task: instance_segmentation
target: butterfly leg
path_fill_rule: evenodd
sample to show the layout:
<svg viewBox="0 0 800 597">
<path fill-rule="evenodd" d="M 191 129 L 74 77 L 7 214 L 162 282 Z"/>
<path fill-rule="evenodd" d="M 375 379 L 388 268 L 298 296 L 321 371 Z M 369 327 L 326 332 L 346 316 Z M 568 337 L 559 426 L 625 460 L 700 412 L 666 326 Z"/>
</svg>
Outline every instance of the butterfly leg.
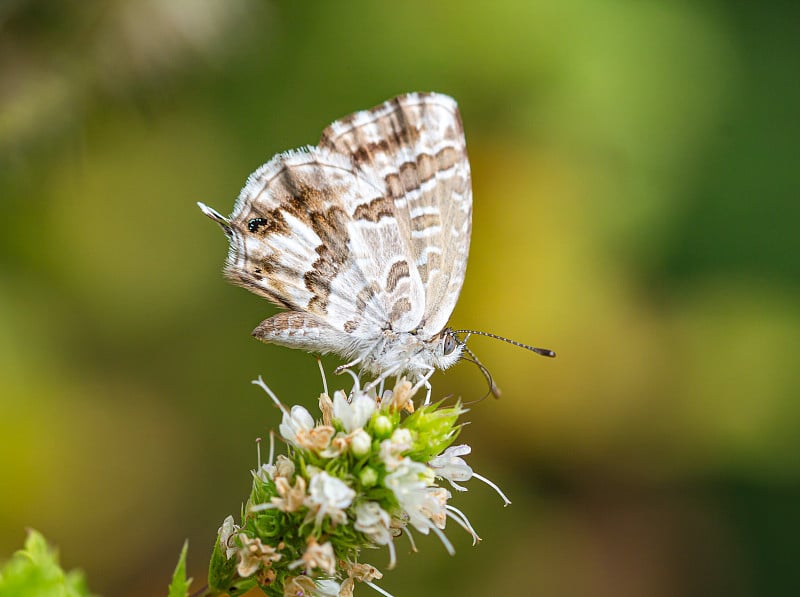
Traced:
<svg viewBox="0 0 800 597">
<path fill-rule="evenodd" d="M 334 374 L 339 375 L 347 369 L 349 369 L 358 364 L 362 361 L 361 357 L 345 364 L 339 366 L 334 369 Z"/>
<path fill-rule="evenodd" d="M 423 375 L 421 375 L 417 383 L 413 387 L 411 391 L 412 396 L 418 390 L 423 386 L 427 387 L 426 388 L 426 397 L 424 402 L 424 406 L 430 404 L 430 400 L 432 391 L 432 387 L 429 380 L 435 371 L 435 367 L 430 367 L 427 372 Z"/>
<path fill-rule="evenodd" d="M 385 380 L 394 375 L 404 367 L 405 363 L 401 363 L 380 374 L 381 375 L 369 383 L 364 387 L 364 391 L 368 391 L 380 386 L 382 390 Z"/>
</svg>

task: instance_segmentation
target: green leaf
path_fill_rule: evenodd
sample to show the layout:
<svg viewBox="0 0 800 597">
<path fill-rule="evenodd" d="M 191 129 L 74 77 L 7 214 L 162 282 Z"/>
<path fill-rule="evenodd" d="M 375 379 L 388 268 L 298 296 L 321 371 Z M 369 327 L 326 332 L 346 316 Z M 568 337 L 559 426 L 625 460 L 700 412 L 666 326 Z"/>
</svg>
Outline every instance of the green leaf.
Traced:
<svg viewBox="0 0 800 597">
<path fill-rule="evenodd" d="M 172 580 L 169 587 L 168 597 L 187 597 L 189 593 L 189 589 L 192 579 L 186 579 L 186 559 L 188 547 L 188 541 L 186 541 L 182 548 L 178 563 L 173 574 Z"/>
<path fill-rule="evenodd" d="M 0 597 L 91 597 L 82 573 L 78 571 L 64 572 L 59 565 L 57 552 L 49 546 L 43 536 L 35 530 L 30 530 L 23 550 L 18 551 L 0 570 Z"/>
</svg>

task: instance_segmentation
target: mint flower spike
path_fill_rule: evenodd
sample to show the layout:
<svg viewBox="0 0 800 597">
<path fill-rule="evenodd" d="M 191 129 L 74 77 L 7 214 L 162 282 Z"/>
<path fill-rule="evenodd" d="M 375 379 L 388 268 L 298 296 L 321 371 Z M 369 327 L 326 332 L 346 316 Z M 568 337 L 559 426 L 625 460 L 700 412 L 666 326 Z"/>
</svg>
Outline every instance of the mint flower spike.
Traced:
<svg viewBox="0 0 800 597">
<path fill-rule="evenodd" d="M 448 518 L 469 533 L 474 544 L 481 540 L 464 512 L 450 503 L 454 494 L 443 485 L 445 479 L 457 493 L 468 490 L 461 484 L 476 476 L 494 488 L 508 504 L 508 500 L 495 484 L 476 474 L 463 458 L 472 450 L 467 444 L 452 445 L 461 430 L 460 417 L 467 411 L 459 404 L 429 403 L 430 387 L 426 385 L 426 396 L 415 403 L 415 394 L 422 386 L 401 378 L 384 391 L 385 379 L 362 386 L 354 372 L 347 370 L 354 380 L 350 393 L 338 389 L 331 398 L 323 371 L 323 390 L 318 400 L 321 415 L 317 420 L 303 405 L 285 406 L 260 377 L 255 381 L 282 413 L 277 432 L 287 447 L 286 454 L 275 454 L 275 433 L 271 431 L 268 462 L 262 463 L 259 442 L 257 470 L 251 471 L 252 489 L 243 511 L 240 525 L 228 516 L 219 529 L 209 575 L 210 594 L 238 597 L 257 586 L 270 597 L 352 597 L 356 583 L 366 584 L 382 595 L 392 596 L 374 583 L 382 577 L 381 571 L 360 561 L 364 549 L 387 547 L 389 570 L 398 565 L 395 539 L 405 533 L 416 552 L 412 530 L 437 536 L 448 553 L 456 552 L 446 532 Z"/>
</svg>

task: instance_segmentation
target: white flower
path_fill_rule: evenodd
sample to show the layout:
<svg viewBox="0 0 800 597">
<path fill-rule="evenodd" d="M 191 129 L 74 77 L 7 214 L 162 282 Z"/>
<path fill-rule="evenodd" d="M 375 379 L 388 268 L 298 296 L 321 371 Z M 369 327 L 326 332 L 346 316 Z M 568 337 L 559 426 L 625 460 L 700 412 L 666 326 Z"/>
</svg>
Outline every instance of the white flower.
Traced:
<svg viewBox="0 0 800 597">
<path fill-rule="evenodd" d="M 284 584 L 284 597 L 295 597 L 299 596 L 310 597 L 314 596 L 316 592 L 317 586 L 313 579 L 304 574 L 292 577 L 287 577 Z"/>
<path fill-rule="evenodd" d="M 402 428 L 398 428 L 392 434 L 390 438 L 382 441 L 380 445 L 380 457 L 389 471 L 395 470 L 405 459 L 401 454 L 411 449 L 412 445 L 412 434 L 408 429 Z"/>
<path fill-rule="evenodd" d="M 319 455 L 327 459 L 334 459 L 346 452 L 350 445 L 351 439 L 350 437 L 342 432 L 338 432 L 330 441 L 328 445 L 325 449 L 319 451 Z M 333 429 L 333 426 L 328 428 Z"/>
<path fill-rule="evenodd" d="M 388 546 L 390 558 L 388 565 L 390 569 L 395 567 L 396 562 L 396 553 L 393 541 L 392 526 L 392 520 L 390 515 L 384 510 L 380 506 L 377 502 L 362 502 L 356 506 L 356 516 L 355 529 L 361 531 L 375 544 Z M 351 595 L 352 593 L 352 579 L 348 585 Z M 347 594 L 347 590 L 343 592 Z"/>
<path fill-rule="evenodd" d="M 254 474 L 258 479 L 264 482 L 271 480 L 275 480 L 280 477 L 290 478 L 294 475 L 295 469 L 294 463 L 290 459 L 284 455 L 278 455 L 274 464 L 270 463 L 263 464 L 259 470 Z"/>
<path fill-rule="evenodd" d="M 428 495 L 426 500 L 424 500 L 420 506 L 422 513 L 428 515 L 435 526 L 441 529 L 445 528 L 447 513 L 446 509 L 448 500 L 451 496 L 449 491 L 440 487 L 427 488 Z"/>
<path fill-rule="evenodd" d="M 358 504 L 355 509 L 356 517 L 355 528 L 368 536 L 375 543 L 381 545 L 386 545 L 393 539 L 390 530 L 391 519 L 388 513 L 380 507 L 378 503 L 369 501 Z"/>
<path fill-rule="evenodd" d="M 410 449 L 413 440 L 411 431 L 405 428 L 398 428 L 393 433 L 390 440 L 396 447 L 397 450 L 404 451 Z"/>
<path fill-rule="evenodd" d="M 336 567 L 336 557 L 331 543 L 327 542 L 320 544 L 313 536 L 308 539 L 308 544 L 301 558 L 293 562 L 289 565 L 289 569 L 293 569 L 302 566 L 306 575 L 311 575 L 314 570 L 318 568 L 329 575 L 334 574 Z"/>
<path fill-rule="evenodd" d="M 347 432 L 350 433 L 364 427 L 369 420 L 376 409 L 376 404 L 374 399 L 363 393 L 356 393 L 353 397 L 351 402 L 347 400 L 346 394 L 340 390 L 334 393 L 333 404 L 333 412 L 334 418 L 339 420 L 342 424 Z"/>
<path fill-rule="evenodd" d="M 497 492 L 507 506 L 511 503 L 509 499 L 497 485 L 485 477 L 473 471 L 460 456 L 469 454 L 472 450 L 468 445 L 450 446 L 441 454 L 433 458 L 428 464 L 434 471 L 437 477 L 447 479 L 454 488 L 460 491 L 466 491 L 466 488 L 456 483 L 456 481 L 466 481 L 474 477 L 488 485 Z"/>
<path fill-rule="evenodd" d="M 285 455 L 278 455 L 275 463 L 274 478 L 281 477 L 291 478 L 294 474 L 295 470 L 295 464 Z"/>
<path fill-rule="evenodd" d="M 286 441 L 297 447 L 301 447 L 298 441 L 298 434 L 303 435 L 315 427 L 314 420 L 308 411 L 303 407 L 299 405 L 292 406 L 291 413 L 284 412 L 282 422 L 279 427 L 280 434 Z"/>
<path fill-rule="evenodd" d="M 253 475 L 258 479 L 263 482 L 267 482 L 274 479 L 275 469 L 275 465 L 270 463 L 264 463 Z"/>
<path fill-rule="evenodd" d="M 460 491 L 467 491 L 467 488 L 456 483 L 456 481 L 467 481 L 472 478 L 473 474 L 472 470 L 460 456 L 470 454 L 471 448 L 467 445 L 461 445 L 448 447 L 443 453 L 429 461 L 429 465 L 434 471 L 437 477 L 443 478 L 449 481 L 454 488 Z"/>
<path fill-rule="evenodd" d="M 270 501 L 271 505 L 285 512 L 295 512 L 305 505 L 306 497 L 306 481 L 302 476 L 298 475 L 293 486 L 289 477 L 277 477 L 275 481 L 275 488 L 278 496 L 273 496 Z"/>
<path fill-rule="evenodd" d="M 273 546 L 263 544 L 260 538 L 251 538 L 240 532 L 238 537 L 242 544 L 241 548 L 237 550 L 239 558 L 237 568 L 237 572 L 241 577 L 245 578 L 251 575 L 261 567 L 269 567 L 272 563 L 280 560 L 282 556 Z"/>
<path fill-rule="evenodd" d="M 343 481 L 324 472 L 320 471 L 312 477 L 309 486 L 309 494 L 305 501 L 310 510 L 309 516 L 314 516 L 316 525 L 320 526 L 326 514 L 334 525 L 346 523 L 347 517 L 344 510 L 349 507 L 357 493 Z"/>
<path fill-rule="evenodd" d="M 301 429 L 297 431 L 295 442 L 299 447 L 313 451 L 321 454 L 327 451 L 336 432 L 332 426 L 319 425 L 310 429 Z"/>
<path fill-rule="evenodd" d="M 398 412 L 405 409 L 409 412 L 414 412 L 414 405 L 411 399 L 413 395 L 411 382 L 404 378 L 397 381 L 393 390 L 387 389 L 381 398 L 380 403 L 381 408 L 387 408 L 393 411 Z"/>
<path fill-rule="evenodd" d="M 220 546 L 225 552 L 226 559 L 230 559 L 237 551 L 237 547 L 231 547 L 229 541 L 232 536 L 239 531 L 240 527 L 234 523 L 234 519 L 233 516 L 227 516 L 224 520 L 222 525 L 218 531 Z"/>
<path fill-rule="evenodd" d="M 343 561 L 342 566 L 349 576 L 342 582 L 340 590 L 339 597 L 353 597 L 353 593 L 356 579 L 370 586 L 382 595 L 390 595 L 371 582 L 374 580 L 382 578 L 382 573 L 372 566 L 368 564 L 356 563 Z"/>
<path fill-rule="evenodd" d="M 423 464 L 406 457 L 400 463 L 393 472 L 388 475 L 385 480 L 386 486 L 392 490 L 400 505 L 409 516 L 409 522 L 419 531 L 426 534 L 434 524 L 431 518 L 438 517 L 443 512 L 444 508 L 430 491 L 428 485 L 432 475 L 431 470 Z"/>
</svg>

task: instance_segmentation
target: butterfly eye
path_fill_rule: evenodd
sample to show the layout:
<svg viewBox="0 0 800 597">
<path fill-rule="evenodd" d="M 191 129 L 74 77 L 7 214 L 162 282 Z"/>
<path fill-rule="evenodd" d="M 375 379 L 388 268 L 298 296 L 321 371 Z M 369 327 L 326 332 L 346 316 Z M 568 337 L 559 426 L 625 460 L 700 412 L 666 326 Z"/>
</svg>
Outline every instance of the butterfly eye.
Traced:
<svg viewBox="0 0 800 597">
<path fill-rule="evenodd" d="M 448 355 L 452 353 L 455 349 L 457 345 L 457 341 L 455 337 L 452 333 L 447 333 L 444 340 L 443 354 Z"/>
</svg>

